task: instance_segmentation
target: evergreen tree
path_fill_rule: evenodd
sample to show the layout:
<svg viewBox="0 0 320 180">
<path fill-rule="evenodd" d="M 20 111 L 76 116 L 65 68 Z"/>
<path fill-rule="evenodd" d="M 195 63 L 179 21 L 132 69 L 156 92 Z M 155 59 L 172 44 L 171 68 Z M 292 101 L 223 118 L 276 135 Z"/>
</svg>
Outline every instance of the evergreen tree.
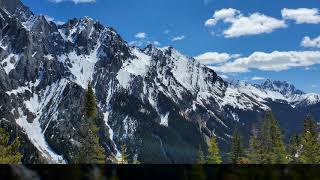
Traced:
<svg viewBox="0 0 320 180">
<path fill-rule="evenodd" d="M 247 152 L 247 156 L 249 160 L 249 163 L 254 164 L 258 164 L 260 163 L 262 158 L 261 157 L 261 150 L 258 139 L 257 140 L 257 136 L 258 135 L 254 134 L 250 137 L 249 146 L 249 148 Z"/>
<path fill-rule="evenodd" d="M 306 135 L 308 131 L 313 137 L 317 137 L 318 133 L 317 130 L 317 125 L 313 117 L 309 114 L 304 120 L 304 124 L 303 135 Z"/>
<path fill-rule="evenodd" d="M 236 164 L 240 162 L 240 159 L 242 159 L 244 154 L 244 152 L 241 142 L 241 137 L 240 133 L 237 128 L 236 128 L 233 134 L 232 142 L 231 146 L 230 159 L 233 164 Z"/>
<path fill-rule="evenodd" d="M 213 135 L 210 139 L 210 145 L 208 151 L 209 154 L 208 159 L 208 164 L 221 164 L 222 162 L 221 157 L 219 151 L 218 145 L 215 137 Z"/>
<path fill-rule="evenodd" d="M 128 155 L 126 153 L 126 146 L 127 145 L 123 144 L 121 146 L 121 157 L 119 161 L 119 164 L 128 164 Z"/>
<path fill-rule="evenodd" d="M 97 114 L 97 105 L 94 93 L 91 82 L 89 82 L 88 85 L 88 89 L 86 95 L 85 110 L 86 108 L 86 117 L 89 118 L 93 119 L 96 118 Z"/>
<path fill-rule="evenodd" d="M 205 164 L 206 160 L 205 162 L 205 157 L 203 152 L 201 148 L 201 146 L 199 146 L 198 154 L 197 157 L 196 164 Z"/>
<path fill-rule="evenodd" d="M 304 128 L 303 133 L 301 139 L 301 149 L 299 154 L 299 160 L 301 163 L 310 164 L 320 163 L 320 144 L 318 140 L 318 137 L 317 126 L 315 121 L 310 115 L 306 117 L 304 121 Z"/>
<path fill-rule="evenodd" d="M 21 163 L 21 160 L 23 156 L 21 154 L 18 150 L 20 146 L 20 142 L 18 138 L 14 139 L 14 140 L 11 144 L 10 141 L 10 137 L 9 135 L 4 129 L 0 128 L 0 164 L 17 164 Z"/>
<path fill-rule="evenodd" d="M 289 160 L 286 151 L 285 145 L 282 138 L 282 134 L 277 122 L 272 112 L 268 111 L 266 114 L 261 126 L 260 130 L 251 137 L 250 141 L 250 145 L 248 153 L 248 157 L 251 163 L 256 164 L 286 164 Z"/>
<path fill-rule="evenodd" d="M 300 162 L 299 161 L 298 154 L 301 146 L 301 142 L 299 136 L 297 135 L 295 135 L 291 137 L 289 142 L 288 149 L 288 153 L 290 157 L 290 163 L 296 164 Z"/>
<path fill-rule="evenodd" d="M 97 134 L 98 134 L 99 129 L 96 124 L 97 108 L 96 102 L 91 83 L 88 83 L 88 89 L 86 95 L 86 100 L 85 104 L 86 114 L 85 118 L 82 121 L 82 135 L 83 139 L 79 142 L 81 142 L 81 146 L 79 152 L 79 153 L 75 158 L 75 163 L 85 163 L 104 164 L 106 160 L 105 153 L 104 149 L 103 149 L 99 143 L 99 138 Z"/>
<path fill-rule="evenodd" d="M 288 160 L 285 146 L 282 137 L 283 139 L 282 134 L 277 122 L 272 112 L 268 111 L 265 116 L 265 118 L 262 124 L 260 135 L 258 140 L 260 141 L 259 144 L 260 145 L 262 158 L 260 163 L 265 164 L 284 164 L 288 163 Z"/>
</svg>

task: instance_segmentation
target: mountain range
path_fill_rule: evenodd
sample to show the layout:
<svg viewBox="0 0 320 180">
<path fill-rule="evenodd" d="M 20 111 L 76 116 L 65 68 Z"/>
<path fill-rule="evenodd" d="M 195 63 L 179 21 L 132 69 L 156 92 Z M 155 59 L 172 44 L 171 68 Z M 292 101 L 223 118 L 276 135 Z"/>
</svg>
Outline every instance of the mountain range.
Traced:
<svg viewBox="0 0 320 180">
<path fill-rule="evenodd" d="M 42 15 L 35 15 L 18 0 L 0 0 L 0 126 L 5 128 L 14 136 L 19 136 L 24 146 L 20 149 L 24 153 L 23 163 L 68 163 L 74 156 L 81 142 L 79 130 L 82 125 L 80 120 L 84 113 L 85 94 L 88 82 L 92 82 L 98 105 L 98 115 L 100 144 L 105 150 L 110 163 L 120 156 L 119 147 L 126 143 L 130 160 L 136 158 L 142 163 L 194 163 L 199 147 L 206 150 L 210 136 L 216 136 L 224 156 L 229 147 L 233 130 L 237 127 L 243 135 L 246 143 L 250 134 L 251 128 L 261 121 L 266 111 L 273 110 L 287 139 L 291 134 L 299 132 L 304 116 L 311 113 L 316 119 L 320 119 L 320 94 L 305 93 L 287 82 L 268 80 L 261 84 L 252 84 L 242 81 L 225 81 L 211 69 L 171 47 L 160 48 L 150 44 L 143 49 L 129 45 L 113 28 L 108 27 L 88 17 L 70 20 L 64 24 L 56 23 Z"/>
</svg>

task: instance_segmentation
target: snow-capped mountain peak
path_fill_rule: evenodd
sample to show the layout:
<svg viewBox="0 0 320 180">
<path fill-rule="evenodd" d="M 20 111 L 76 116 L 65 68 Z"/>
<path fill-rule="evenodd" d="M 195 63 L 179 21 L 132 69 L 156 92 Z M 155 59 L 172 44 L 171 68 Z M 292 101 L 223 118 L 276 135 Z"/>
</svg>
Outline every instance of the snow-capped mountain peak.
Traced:
<svg viewBox="0 0 320 180">
<path fill-rule="evenodd" d="M 293 95 L 300 95 L 305 94 L 304 92 L 298 89 L 293 85 L 290 83 L 286 81 L 280 81 L 267 79 L 265 82 L 258 86 L 263 89 L 278 92 L 285 96 L 285 97 L 289 97 Z"/>
</svg>

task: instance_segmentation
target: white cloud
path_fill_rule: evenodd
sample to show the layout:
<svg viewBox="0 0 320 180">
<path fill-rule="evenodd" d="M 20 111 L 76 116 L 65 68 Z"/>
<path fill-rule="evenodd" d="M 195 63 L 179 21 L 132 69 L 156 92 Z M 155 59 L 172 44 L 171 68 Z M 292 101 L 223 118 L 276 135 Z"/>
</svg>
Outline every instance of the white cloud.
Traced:
<svg viewBox="0 0 320 180">
<path fill-rule="evenodd" d="M 311 85 L 312 88 L 316 88 L 320 86 L 317 85 Z"/>
<path fill-rule="evenodd" d="M 161 44 L 160 42 L 153 39 L 149 37 L 148 36 L 145 32 L 140 32 L 138 33 L 134 36 L 135 38 L 136 39 L 130 42 L 129 43 L 130 46 L 134 46 L 141 47 L 145 46 L 149 44 L 152 44 L 156 46 L 160 46 Z"/>
<path fill-rule="evenodd" d="M 316 24 L 320 23 L 320 17 L 319 10 L 315 8 L 311 9 L 305 8 L 291 9 L 283 8 L 281 12 L 282 16 L 284 19 L 293 20 L 298 24 L 307 23 L 312 24 Z"/>
<path fill-rule="evenodd" d="M 313 65 L 320 64 L 320 51 L 285 51 L 283 52 L 275 51 L 271 53 L 255 52 L 247 57 L 239 58 L 231 62 L 227 62 L 222 65 L 218 66 L 209 66 L 216 71 L 226 73 L 240 73 L 247 72 L 253 69 L 264 71 L 281 71 L 286 70 L 297 67 L 309 67 Z"/>
<path fill-rule="evenodd" d="M 202 64 L 208 65 L 211 64 L 216 64 L 223 63 L 230 60 L 231 59 L 240 57 L 240 55 L 238 54 L 219 53 L 217 53 L 219 52 L 209 52 L 202 54 L 195 57 L 196 60 Z"/>
<path fill-rule="evenodd" d="M 153 41 L 152 43 L 157 46 L 160 46 L 161 44 L 161 43 L 157 41 Z"/>
<path fill-rule="evenodd" d="M 221 20 L 234 19 L 237 14 L 240 14 L 240 11 L 237 10 L 232 8 L 227 8 L 229 9 L 223 9 L 216 11 L 215 12 L 212 18 L 208 19 L 205 23 L 205 26 L 209 27 L 212 26 L 216 25 L 218 22 L 219 21 Z"/>
<path fill-rule="evenodd" d="M 59 25 L 65 24 L 65 22 L 61 21 L 56 21 L 54 18 L 47 15 L 44 15 L 45 19 L 49 22 L 53 22 Z"/>
<path fill-rule="evenodd" d="M 301 43 L 301 46 L 304 47 L 313 47 L 320 48 L 320 36 L 317 37 L 313 39 L 309 38 L 311 37 L 305 36 L 307 37 L 304 37 Z"/>
<path fill-rule="evenodd" d="M 143 42 L 141 41 L 132 41 L 128 43 L 130 46 L 142 46 L 143 44 Z"/>
<path fill-rule="evenodd" d="M 230 78 L 226 75 L 224 74 L 222 74 L 220 75 L 219 76 L 224 79 L 228 79 Z"/>
<path fill-rule="evenodd" d="M 255 81 L 259 81 L 267 79 L 263 77 L 254 76 L 256 77 L 252 77 L 251 80 Z"/>
<path fill-rule="evenodd" d="M 222 22 L 231 25 L 227 29 L 223 31 L 223 35 L 228 38 L 238 37 L 242 36 L 251 35 L 255 35 L 265 33 L 271 33 L 276 29 L 283 28 L 287 27 L 287 26 L 284 20 L 280 20 L 260 13 L 254 13 L 247 16 L 243 15 L 240 11 L 232 8 L 222 9 L 215 12 L 212 18 L 208 19 L 205 23 L 205 27 L 211 27 L 216 26 L 218 22 Z"/>
<path fill-rule="evenodd" d="M 147 34 L 144 32 L 140 32 L 136 34 L 135 37 L 135 38 L 142 39 L 146 38 Z"/>
<path fill-rule="evenodd" d="M 173 37 L 172 40 L 173 42 L 178 41 L 180 41 L 186 38 L 183 34 L 182 36 Z"/>
<path fill-rule="evenodd" d="M 97 1 L 95 0 L 50 0 L 55 3 L 59 3 L 67 1 L 71 1 L 75 3 L 75 4 L 86 3 L 94 3 Z"/>
</svg>

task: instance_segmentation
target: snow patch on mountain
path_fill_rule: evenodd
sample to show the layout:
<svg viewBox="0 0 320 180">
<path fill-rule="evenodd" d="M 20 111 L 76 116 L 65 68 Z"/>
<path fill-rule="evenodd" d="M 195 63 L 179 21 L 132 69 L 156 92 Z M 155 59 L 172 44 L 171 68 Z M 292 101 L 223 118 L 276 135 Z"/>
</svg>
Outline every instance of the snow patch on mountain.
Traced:
<svg viewBox="0 0 320 180">
<path fill-rule="evenodd" d="M 70 79 L 85 89 L 87 88 L 87 83 L 93 79 L 94 70 L 96 62 L 98 62 L 99 58 L 99 49 L 100 45 L 99 42 L 95 49 L 91 51 L 92 52 L 88 55 L 79 55 L 74 51 L 70 52 L 70 53 L 65 55 L 65 54 L 59 56 L 58 59 L 61 62 L 65 64 L 73 75 L 74 76 Z M 71 63 L 71 65 L 68 64 Z"/>
<path fill-rule="evenodd" d="M 27 116 L 23 115 L 23 113 L 21 109 L 19 109 L 19 112 L 20 116 L 16 121 L 16 122 L 25 132 L 30 140 L 34 145 L 41 153 L 44 157 L 48 159 L 52 163 L 62 164 L 66 163 L 63 157 L 57 154 L 51 149 L 46 141 L 43 133 L 41 127 L 39 120 L 35 120 L 31 123 L 30 124 L 27 120 Z"/>
<path fill-rule="evenodd" d="M 140 50 L 136 48 L 132 48 L 132 54 L 136 57 L 127 61 L 126 61 L 122 68 L 118 73 L 117 78 L 120 84 L 123 88 L 128 88 L 132 79 L 133 76 L 138 76 L 145 77 L 149 69 L 148 67 L 150 66 L 151 58 L 151 57 L 145 54 Z"/>
<path fill-rule="evenodd" d="M 20 58 L 20 56 L 19 55 L 11 54 L 9 55 L 4 59 L 1 61 L 1 64 L 4 69 L 6 73 L 7 74 L 8 74 L 14 69 Z"/>
<path fill-rule="evenodd" d="M 10 90 L 12 91 L 7 91 L 6 94 L 10 95 L 8 96 L 22 94 L 26 92 L 24 91 L 28 91 L 27 90 L 31 92 L 31 89 L 34 87 L 38 86 L 40 82 L 38 79 L 37 81 L 33 83 L 34 82 L 28 82 L 25 86 L 21 86 L 16 89 Z"/>
<path fill-rule="evenodd" d="M 161 116 L 161 120 L 160 125 L 167 127 L 168 127 L 168 118 L 170 113 L 169 112 L 167 113 L 163 116 Z"/>
</svg>

